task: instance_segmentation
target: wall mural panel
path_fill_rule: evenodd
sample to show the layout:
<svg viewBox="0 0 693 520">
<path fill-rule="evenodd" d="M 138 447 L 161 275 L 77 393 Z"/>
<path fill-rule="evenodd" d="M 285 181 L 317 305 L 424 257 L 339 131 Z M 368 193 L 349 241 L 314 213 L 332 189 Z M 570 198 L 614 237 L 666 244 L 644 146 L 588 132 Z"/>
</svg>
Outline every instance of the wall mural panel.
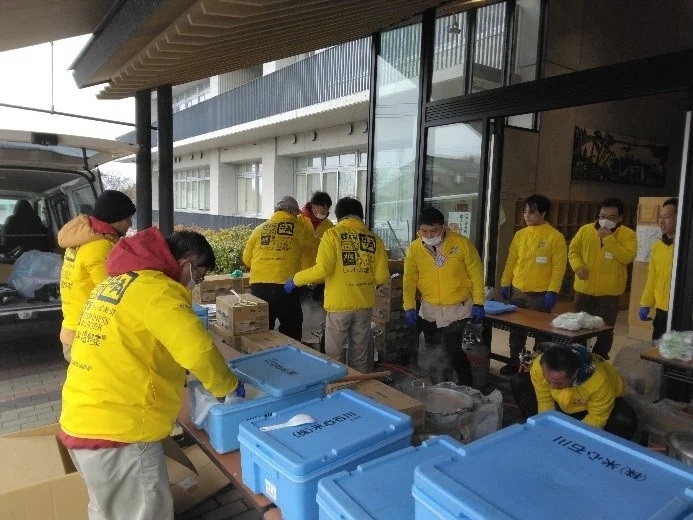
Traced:
<svg viewBox="0 0 693 520">
<path fill-rule="evenodd" d="M 664 145 L 651 143 L 588 128 L 575 126 L 571 178 L 577 180 L 656 187 L 664 187 L 667 173 L 669 148 Z"/>
</svg>

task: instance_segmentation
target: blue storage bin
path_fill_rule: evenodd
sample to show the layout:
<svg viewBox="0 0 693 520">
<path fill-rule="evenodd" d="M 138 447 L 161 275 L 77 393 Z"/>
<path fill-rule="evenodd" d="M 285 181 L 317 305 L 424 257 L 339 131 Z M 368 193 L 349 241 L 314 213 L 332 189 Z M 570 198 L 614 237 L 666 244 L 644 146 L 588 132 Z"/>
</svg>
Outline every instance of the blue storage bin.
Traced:
<svg viewBox="0 0 693 520">
<path fill-rule="evenodd" d="M 201 427 L 208 433 L 212 447 L 220 454 L 239 450 L 238 427 L 242 421 L 270 416 L 273 412 L 324 396 L 325 384 L 346 376 L 347 368 L 342 365 L 292 346 L 288 345 L 236 358 L 227 362 L 228 366 L 242 382 L 251 384 L 267 395 L 253 399 L 248 399 L 238 404 L 212 406 Z M 200 382 L 192 382 L 188 384 L 192 410 L 194 410 L 194 387 Z"/>
<path fill-rule="evenodd" d="M 318 484 L 317 500 L 320 520 L 365 520 L 369 519 L 386 520 L 414 520 L 414 500 L 411 491 L 414 480 L 414 470 L 420 464 L 440 457 L 460 454 L 464 447 L 461 443 L 448 436 L 438 436 L 417 447 L 409 447 L 360 465 L 352 472 L 344 471 L 321 479 Z"/>
<path fill-rule="evenodd" d="M 208 317 L 209 311 L 207 307 L 194 303 L 192 303 L 192 308 L 195 314 L 199 317 L 203 324 L 206 330 L 208 328 Z"/>
<path fill-rule="evenodd" d="M 674 460 L 602 431 L 588 426 L 560 412 L 548 412 L 529 419 L 525 425 L 514 425 L 465 446 L 463 453 L 423 464 L 416 468 L 412 493 L 415 499 L 415 520 L 442 519 L 565 519 L 596 520 L 637 519 L 680 520 L 693 518 L 693 474 L 690 468 Z"/>
<path fill-rule="evenodd" d="M 360 464 L 410 446 L 412 430 L 411 417 L 350 390 L 334 392 L 323 399 L 316 399 L 273 414 L 269 419 L 258 419 L 242 423 L 239 428 L 239 435 L 243 481 L 253 492 L 263 494 L 280 507 L 285 520 L 313 519 L 318 517 L 318 506 L 316 500 L 318 481 L 324 477 L 342 470 L 353 470 Z M 297 414 L 307 414 L 315 419 L 315 423 L 265 432 L 259 428 L 286 422 Z"/>
</svg>

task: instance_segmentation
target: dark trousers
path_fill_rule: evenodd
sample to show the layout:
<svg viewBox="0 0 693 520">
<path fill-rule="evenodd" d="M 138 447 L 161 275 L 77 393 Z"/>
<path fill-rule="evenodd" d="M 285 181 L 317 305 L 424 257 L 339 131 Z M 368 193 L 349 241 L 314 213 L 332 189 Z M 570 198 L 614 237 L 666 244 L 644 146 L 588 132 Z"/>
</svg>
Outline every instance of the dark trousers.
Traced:
<svg viewBox="0 0 693 520">
<path fill-rule="evenodd" d="M 577 292 L 576 291 L 574 301 L 574 310 L 577 312 L 585 312 L 591 315 L 601 317 L 604 321 L 606 325 L 615 326 L 619 308 L 619 296 L 592 296 Z M 599 334 L 591 351 L 605 359 L 608 359 L 608 355 L 611 349 L 613 340 L 613 330 Z"/>
<path fill-rule="evenodd" d="M 544 292 L 524 292 L 513 287 L 512 290 L 510 303 L 519 307 L 544 312 L 548 312 L 544 307 Z M 524 349 L 527 339 L 527 335 L 520 332 L 510 332 L 509 337 L 509 341 L 511 365 L 519 365 L 519 354 Z"/>
<path fill-rule="evenodd" d="M 653 332 L 652 339 L 653 341 L 661 338 L 661 337 L 666 331 L 667 322 L 668 318 L 668 312 L 657 308 L 655 311 L 655 316 L 653 320 Z"/>
<path fill-rule="evenodd" d="M 462 346 L 463 335 L 467 320 L 459 320 L 445 327 L 438 328 L 436 323 L 419 318 L 419 326 L 424 335 L 427 357 L 432 358 L 430 376 L 433 384 L 445 381 L 455 381 L 452 377 L 452 369 L 456 373 L 461 385 L 472 386 L 473 382 L 470 362 Z"/>
<path fill-rule="evenodd" d="M 298 291 L 295 290 L 291 293 L 287 294 L 284 290 L 283 284 L 261 283 L 255 283 L 250 285 L 250 293 L 262 299 L 268 303 L 269 311 L 269 329 L 274 331 L 275 325 L 275 319 L 279 320 L 279 332 L 296 340 L 301 342 L 303 316 Z"/>
<path fill-rule="evenodd" d="M 631 439 L 637 428 L 637 416 L 629 404 L 622 397 L 616 397 L 614 407 L 604 428 L 604 430 L 626 439 Z M 535 390 L 528 373 L 518 373 L 510 378 L 510 384 L 517 404 L 521 412 L 525 418 L 538 414 L 538 405 Z M 583 411 L 572 414 L 567 414 L 581 421 L 587 415 L 587 411 Z M 562 411 L 558 405 L 555 406 L 557 410 Z"/>
</svg>

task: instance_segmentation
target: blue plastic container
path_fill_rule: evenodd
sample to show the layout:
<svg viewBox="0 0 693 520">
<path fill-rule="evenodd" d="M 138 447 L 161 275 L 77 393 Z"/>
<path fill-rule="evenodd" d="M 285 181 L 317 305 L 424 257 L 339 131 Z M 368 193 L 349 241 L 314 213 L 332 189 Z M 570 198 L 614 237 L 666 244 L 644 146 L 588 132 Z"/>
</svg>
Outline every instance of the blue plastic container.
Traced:
<svg viewBox="0 0 693 520">
<path fill-rule="evenodd" d="M 239 428 L 239 435 L 243 481 L 254 493 L 262 493 L 280 507 L 284 520 L 299 520 L 318 518 L 318 506 L 316 500 L 318 482 L 321 478 L 340 471 L 354 469 L 360 464 L 410 446 L 412 430 L 411 417 L 350 390 L 334 392 L 323 399 L 316 399 L 274 414 L 268 419 L 259 419 L 242 423 Z M 297 414 L 306 414 L 315 419 L 314 423 L 264 432 L 259 428 L 286 422 Z"/>
<path fill-rule="evenodd" d="M 208 328 L 208 315 L 209 311 L 207 307 L 194 303 L 193 302 L 192 307 L 195 314 L 199 317 L 203 324 L 206 330 Z"/>
<path fill-rule="evenodd" d="M 419 447 L 410 447 L 360 465 L 352 472 L 344 471 L 324 478 L 318 482 L 317 500 L 320 520 L 365 520 L 369 519 L 386 520 L 414 520 L 414 500 L 411 491 L 414 480 L 414 470 L 418 465 L 441 457 L 461 454 L 464 447 L 461 443 L 448 436 L 439 436 L 425 442 Z"/>
<path fill-rule="evenodd" d="M 635 519 L 680 520 L 693 518 L 693 474 L 690 468 L 676 461 L 584 424 L 560 412 L 548 412 L 527 420 L 526 425 L 515 425 L 467 445 L 462 454 L 426 463 L 417 467 L 412 492 L 415 499 L 415 520 L 442 519 L 581 519 L 598 520 Z"/>
<path fill-rule="evenodd" d="M 236 358 L 227 362 L 230 368 L 242 382 L 251 384 L 267 395 L 253 399 L 247 399 L 242 403 L 230 405 L 218 405 L 211 408 L 202 425 L 203 429 L 208 433 L 212 447 L 220 454 L 239 450 L 238 427 L 242 421 L 270 416 L 273 412 L 324 396 L 326 384 L 342 377 L 347 373 L 347 367 L 289 345 Z M 194 409 L 194 387 L 198 382 L 188 384 L 191 403 L 191 410 Z"/>
</svg>

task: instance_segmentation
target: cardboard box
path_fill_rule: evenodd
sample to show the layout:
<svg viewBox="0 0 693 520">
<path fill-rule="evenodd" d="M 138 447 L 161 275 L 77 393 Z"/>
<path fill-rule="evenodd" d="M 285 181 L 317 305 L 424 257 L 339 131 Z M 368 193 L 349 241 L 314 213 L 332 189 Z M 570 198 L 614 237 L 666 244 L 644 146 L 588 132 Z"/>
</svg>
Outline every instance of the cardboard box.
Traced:
<svg viewBox="0 0 693 520">
<path fill-rule="evenodd" d="M 375 296 L 374 308 L 380 309 L 395 310 L 403 310 L 403 304 L 402 293 L 401 289 L 393 289 L 388 296 Z"/>
<path fill-rule="evenodd" d="M 302 348 L 306 347 L 301 343 L 275 330 L 269 330 L 240 336 L 241 349 L 243 352 L 250 353 L 259 352 L 267 349 L 289 344 Z"/>
<path fill-rule="evenodd" d="M 227 274 L 222 275 L 207 275 L 202 282 L 198 284 L 193 288 L 192 295 L 192 301 L 195 303 L 215 303 L 217 296 L 228 295 L 234 290 L 239 293 L 243 293 L 243 278 L 234 278 Z"/>
<path fill-rule="evenodd" d="M 82 478 L 77 472 L 66 450 L 58 440 L 59 424 L 54 424 L 33 429 L 0 436 L 0 458 L 3 462 L 2 472 L 5 476 L 0 482 L 0 517 L 27 520 L 87 520 L 88 494 Z M 185 452 L 170 438 L 163 442 L 175 510 L 179 513 L 201 502 L 228 484 L 228 480 L 196 446 L 187 448 Z M 188 454 L 194 459 L 194 464 Z"/>
<path fill-rule="evenodd" d="M 215 322 L 209 324 L 209 330 L 215 334 L 221 337 L 222 341 L 231 347 L 237 350 L 241 350 L 241 336 L 235 336 L 231 334 L 229 330 L 221 327 Z"/>
<path fill-rule="evenodd" d="M 402 298 L 403 291 L 401 282 L 402 278 L 401 276 L 391 279 L 389 284 L 378 286 L 376 288 L 375 295 L 376 299 L 379 298 L 388 298 L 397 297 Z"/>
<path fill-rule="evenodd" d="M 241 296 L 244 302 L 252 303 L 251 305 L 239 303 L 237 296 L 231 295 L 219 296 L 216 300 L 216 314 L 217 326 L 225 330 L 233 336 L 238 336 L 255 332 L 266 331 L 269 329 L 269 311 L 267 302 L 259 298 L 248 293 L 243 293 Z"/>
<path fill-rule="evenodd" d="M 404 311 L 400 308 L 401 309 L 382 308 L 378 308 L 374 307 L 373 310 L 372 317 L 373 321 L 384 322 L 396 321 L 400 321 L 404 319 L 405 315 Z"/>
<path fill-rule="evenodd" d="M 401 392 L 394 388 L 376 380 L 365 380 L 367 381 L 340 383 L 331 384 L 327 386 L 327 393 L 331 393 L 340 389 L 349 388 L 378 402 L 408 415 L 412 418 L 415 433 L 416 432 L 422 432 L 424 428 L 425 418 L 425 410 L 423 404 L 419 401 Z"/>
</svg>

